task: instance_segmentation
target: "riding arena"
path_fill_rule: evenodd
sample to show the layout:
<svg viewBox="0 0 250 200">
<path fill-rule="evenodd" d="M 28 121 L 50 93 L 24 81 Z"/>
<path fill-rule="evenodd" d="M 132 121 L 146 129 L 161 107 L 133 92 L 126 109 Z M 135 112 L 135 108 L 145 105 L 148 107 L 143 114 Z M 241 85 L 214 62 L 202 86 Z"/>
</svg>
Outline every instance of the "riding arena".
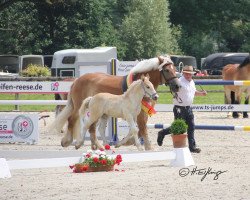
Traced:
<svg viewBox="0 0 250 200">
<path fill-rule="evenodd" d="M 172 105 L 160 105 L 156 102 L 150 104 L 155 107 L 156 113 L 151 116 L 140 110 L 130 112 L 135 113 L 137 117 L 132 117 L 130 133 L 123 146 L 118 143 L 130 132 L 128 127 L 126 134 L 119 134 L 123 127 L 119 128 L 119 120 L 111 120 L 107 122 L 107 115 L 121 116 L 130 119 L 129 112 L 122 116 L 119 111 L 124 112 L 125 103 L 111 103 L 113 97 L 123 102 L 123 89 L 115 85 L 123 86 L 126 81 L 129 93 L 129 87 L 134 85 L 131 80 L 139 83 L 136 94 L 141 98 L 140 93 L 147 96 L 147 103 L 150 97 L 156 101 L 157 86 L 166 84 L 166 88 L 174 94 L 178 91 L 179 84 L 171 60 L 168 56 L 160 56 L 136 65 L 126 77 L 115 73 L 107 74 L 97 73 L 82 75 L 78 79 L 69 81 L 72 85 L 67 86 L 68 93 L 67 100 L 51 101 L 55 106 L 60 101 L 64 108 L 57 116 L 54 112 L 42 113 L 48 117 L 38 120 L 39 139 L 33 144 L 13 142 L 1 143 L 0 148 L 0 169 L 10 170 L 11 176 L 0 179 L 0 187 L 1 199 L 137 199 L 249 199 L 250 195 L 250 156 L 249 152 L 250 146 L 250 127 L 249 118 L 239 114 L 228 117 L 227 113 L 231 111 L 238 112 L 242 105 L 237 104 L 239 100 L 239 94 L 249 92 L 249 69 L 247 77 L 237 76 L 230 79 L 226 78 L 222 80 L 195 80 L 197 90 L 199 85 L 212 84 L 225 84 L 225 89 L 230 89 L 231 100 L 220 106 L 213 104 L 213 98 L 210 105 L 199 106 L 194 107 L 195 125 L 196 123 L 195 138 L 202 151 L 198 154 L 189 153 L 187 158 L 184 150 L 179 154 L 179 150 L 174 150 L 170 134 L 166 136 L 162 146 L 157 145 L 157 134 L 160 129 L 169 125 L 175 120 L 172 111 Z M 80 173 L 73 173 L 69 166 L 73 164 L 85 153 L 92 149 L 104 147 L 109 141 L 111 145 L 110 154 L 114 153 L 123 156 L 123 161 L 113 171 Z M 88 134 L 81 130 L 86 126 L 85 118 L 91 116 L 91 112 L 87 113 L 83 108 L 84 105 L 89 106 L 98 117 L 93 115 L 93 119 L 86 129 L 90 129 Z M 91 99 L 98 98 L 102 102 L 108 102 L 116 112 L 101 106 L 93 101 L 91 105 Z M 105 135 L 101 137 L 95 135 L 99 124 L 102 133 L 107 124 Z M 179 156 L 183 165 L 174 165 L 173 160 Z M 243 63 L 239 69 L 250 68 L 249 63 Z M 141 64 L 149 66 L 146 71 L 141 71 Z M 13 105 L 29 103 L 24 101 L 15 101 Z M 33 104 L 45 104 L 46 100 Z M 187 159 L 192 159 L 193 163 L 189 165 Z M 23 111 L 14 114 L 26 115 Z M 138 131 L 139 141 L 134 134 Z M 103 123 L 96 123 L 100 117 Z M 99 141 L 93 145 L 93 138 Z M 0 100 L 1 104 L 11 103 Z M 0 114 L 8 116 L 8 111 Z M 106 97 L 98 96 L 101 92 Z M 82 102 L 88 98 L 86 105 Z M 148 83 L 143 85 L 143 79 Z M 250 111 L 246 106 L 245 112 Z M 95 105 L 100 107 L 95 110 Z M 135 75 L 131 79 L 130 74 Z M 131 105 L 127 107 L 134 109 Z"/>
</svg>

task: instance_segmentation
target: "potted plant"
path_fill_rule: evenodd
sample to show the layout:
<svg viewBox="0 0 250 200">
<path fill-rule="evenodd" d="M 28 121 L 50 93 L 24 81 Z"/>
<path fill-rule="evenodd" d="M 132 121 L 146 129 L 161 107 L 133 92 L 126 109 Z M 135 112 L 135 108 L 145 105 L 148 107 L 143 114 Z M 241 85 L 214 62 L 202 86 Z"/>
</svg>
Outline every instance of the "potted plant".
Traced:
<svg viewBox="0 0 250 200">
<path fill-rule="evenodd" d="M 187 134 L 186 134 L 188 126 L 184 120 L 182 119 L 175 119 L 172 123 L 170 127 L 170 131 L 172 138 L 174 148 L 181 148 L 186 147 L 186 142 Z"/>
</svg>

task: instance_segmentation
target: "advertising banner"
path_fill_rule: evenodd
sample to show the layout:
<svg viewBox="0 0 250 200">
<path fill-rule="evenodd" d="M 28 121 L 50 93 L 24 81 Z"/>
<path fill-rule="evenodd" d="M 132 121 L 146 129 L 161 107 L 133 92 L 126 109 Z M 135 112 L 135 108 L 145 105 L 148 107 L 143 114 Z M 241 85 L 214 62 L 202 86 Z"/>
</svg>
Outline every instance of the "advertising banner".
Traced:
<svg viewBox="0 0 250 200">
<path fill-rule="evenodd" d="M 67 93 L 70 89 L 70 87 L 73 82 L 68 82 L 70 81 L 65 82 L 61 81 L 43 82 L 38 82 L 18 81 L 10 81 L 6 82 L 0 81 L 0 93 L 40 93 L 44 94 L 53 93 Z"/>
<path fill-rule="evenodd" d="M 1 112 L 0 117 L 0 143 L 1 143 L 24 142 L 32 144 L 36 143 L 38 140 L 39 135 L 38 128 L 38 124 L 39 118 L 38 113 L 28 114 L 18 114 L 20 113 L 14 114 L 2 114 Z"/>
</svg>

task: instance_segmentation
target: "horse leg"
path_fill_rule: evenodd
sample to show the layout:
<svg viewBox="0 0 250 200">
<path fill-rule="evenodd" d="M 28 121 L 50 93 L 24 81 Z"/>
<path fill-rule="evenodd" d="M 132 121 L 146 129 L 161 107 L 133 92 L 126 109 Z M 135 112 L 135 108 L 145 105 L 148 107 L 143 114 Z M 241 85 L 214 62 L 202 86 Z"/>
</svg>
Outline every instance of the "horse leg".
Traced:
<svg viewBox="0 0 250 200">
<path fill-rule="evenodd" d="M 64 137 L 62 138 L 61 143 L 62 146 L 65 147 L 69 146 L 73 141 L 73 135 L 74 127 L 76 126 L 76 122 L 79 122 L 78 117 L 79 119 L 78 112 L 76 112 L 68 118 L 68 129 Z"/>
<path fill-rule="evenodd" d="M 80 134 L 76 139 L 75 149 L 78 149 L 79 148 L 84 144 L 86 133 L 90 126 L 90 123 L 80 117 Z"/>
<path fill-rule="evenodd" d="M 234 100 L 234 92 L 233 92 L 230 90 L 226 89 L 226 88 L 225 86 L 224 100 L 225 104 L 231 104 L 231 103 L 235 101 L 233 100 L 232 99 L 232 95 Z M 232 112 L 228 112 L 227 117 L 231 117 L 232 116 Z"/>
<path fill-rule="evenodd" d="M 119 143 L 115 145 L 116 148 L 121 146 L 125 144 L 130 140 L 131 140 L 132 137 L 135 142 L 135 144 L 139 151 L 143 150 L 143 149 L 140 144 L 138 137 L 138 128 L 136 126 L 135 120 L 131 119 L 128 119 L 127 121 L 130 127 L 128 135 L 122 139 Z"/>
<path fill-rule="evenodd" d="M 138 135 L 143 138 L 145 150 L 153 150 L 151 143 L 148 136 L 147 127 L 148 115 L 143 111 L 141 111 L 137 118 L 137 123 L 139 130 Z"/>
<path fill-rule="evenodd" d="M 246 95 L 244 104 L 247 105 L 249 104 L 249 94 L 247 93 Z M 248 114 L 245 110 L 245 112 L 243 112 L 243 118 L 248 118 Z"/>
<path fill-rule="evenodd" d="M 98 130 L 101 136 L 103 141 L 103 145 L 108 144 L 108 142 L 105 136 L 105 132 L 108 120 L 108 116 L 107 115 L 103 115 L 100 119 L 99 122 L 100 120 L 100 126 L 99 124 Z"/>
<path fill-rule="evenodd" d="M 230 101 L 231 99 L 230 103 L 232 104 L 235 104 L 235 92 L 231 91 L 230 92 Z M 231 115 L 229 116 L 233 116 L 233 112 L 230 112 Z M 238 112 L 237 111 L 237 113 L 238 113 Z"/>
<path fill-rule="evenodd" d="M 104 149 L 104 146 L 100 144 L 100 143 L 96 135 L 96 125 L 97 121 L 95 122 L 91 125 L 89 129 L 91 142 L 91 146 L 92 150 L 101 149 L 101 148 Z"/>
<path fill-rule="evenodd" d="M 241 95 L 240 88 L 236 93 L 235 91 L 235 96 L 236 98 L 234 102 L 234 104 L 240 104 L 241 100 Z M 237 112 L 233 112 L 233 118 L 239 118 L 239 113 Z"/>
</svg>

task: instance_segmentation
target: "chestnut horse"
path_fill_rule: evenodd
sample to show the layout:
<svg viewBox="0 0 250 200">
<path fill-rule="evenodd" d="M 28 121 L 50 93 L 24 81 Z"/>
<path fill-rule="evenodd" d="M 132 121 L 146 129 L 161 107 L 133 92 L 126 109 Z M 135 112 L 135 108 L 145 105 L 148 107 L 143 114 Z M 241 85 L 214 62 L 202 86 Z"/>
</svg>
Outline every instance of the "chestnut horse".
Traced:
<svg viewBox="0 0 250 200">
<path fill-rule="evenodd" d="M 78 141 L 81 141 L 80 126 L 79 113 L 79 109 L 81 105 L 83 100 L 90 96 L 93 96 L 98 93 L 109 93 L 117 95 L 121 95 L 123 92 L 123 88 L 125 77 L 121 76 L 117 76 L 100 73 L 89 73 L 84 75 L 83 75 L 74 81 L 69 92 L 67 105 L 57 117 L 51 127 L 56 130 L 57 133 L 59 133 L 64 125 L 68 120 L 67 128 L 65 136 L 61 139 L 61 145 L 65 147 L 69 146 L 72 142 L 74 138 Z M 169 56 L 158 56 L 160 57 L 153 58 L 139 62 L 134 68 L 130 71 L 128 76 L 133 75 L 133 80 L 139 79 L 141 75 L 148 73 L 151 81 L 154 86 L 155 90 L 157 90 L 157 87 L 161 84 L 169 84 L 170 90 L 174 93 L 178 92 L 180 87 L 180 83 L 176 75 L 176 71 L 172 61 Z M 137 118 L 137 122 L 139 130 L 138 135 L 143 138 L 144 142 L 145 150 L 152 150 L 151 144 L 148 138 L 147 127 L 146 125 L 148 118 L 147 114 L 143 111 L 141 111 Z M 89 131 L 91 134 L 95 132 L 95 128 L 92 126 Z"/>
<path fill-rule="evenodd" d="M 84 143 L 85 135 L 88 129 L 92 126 L 96 127 L 97 122 L 100 120 L 99 131 L 102 137 L 105 145 L 106 144 L 105 131 L 107 123 L 109 117 L 121 118 L 127 121 L 130 127 L 128 135 L 119 142 L 115 147 L 119 147 L 125 144 L 129 139 L 133 137 L 136 146 L 138 150 L 143 150 L 140 143 L 138 139 L 138 130 L 136 120 L 141 110 L 141 102 L 144 96 L 150 98 L 155 101 L 157 100 L 159 96 L 155 90 L 153 85 L 149 80 L 149 76 L 142 75 L 140 80 L 135 81 L 130 85 L 128 89 L 124 94 L 120 95 L 116 95 L 108 93 L 99 93 L 91 97 L 86 98 L 83 102 L 79 110 L 80 119 L 82 119 L 83 125 L 81 129 L 82 141 L 76 141 L 76 148 L 80 148 Z M 90 135 L 91 140 L 91 144 L 92 149 L 100 148 L 104 148 L 99 142 L 94 132 Z"/>
<path fill-rule="evenodd" d="M 222 71 L 223 80 L 250 80 L 250 59 L 249 54 L 241 64 L 229 64 L 224 67 Z M 240 104 L 241 102 L 241 97 L 243 92 L 247 93 L 246 94 L 245 100 L 245 104 L 249 104 L 250 87 L 248 86 L 247 86 L 224 85 L 225 97 L 225 103 L 228 104 Z M 239 116 L 238 112 L 233 112 L 233 116 L 234 118 L 238 118 Z M 248 116 L 247 112 L 243 112 L 243 116 L 244 118 L 248 118 Z"/>
</svg>

